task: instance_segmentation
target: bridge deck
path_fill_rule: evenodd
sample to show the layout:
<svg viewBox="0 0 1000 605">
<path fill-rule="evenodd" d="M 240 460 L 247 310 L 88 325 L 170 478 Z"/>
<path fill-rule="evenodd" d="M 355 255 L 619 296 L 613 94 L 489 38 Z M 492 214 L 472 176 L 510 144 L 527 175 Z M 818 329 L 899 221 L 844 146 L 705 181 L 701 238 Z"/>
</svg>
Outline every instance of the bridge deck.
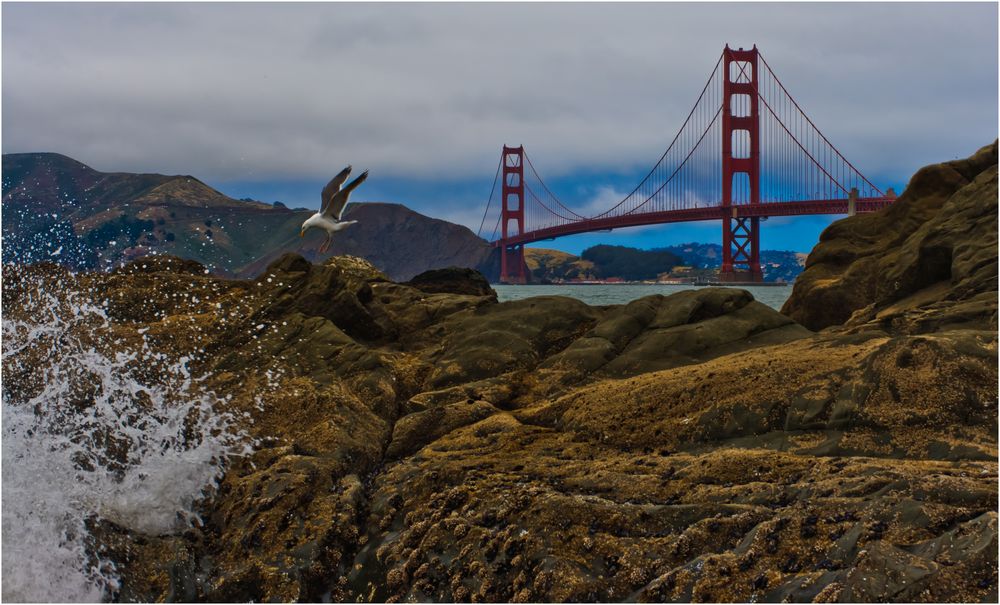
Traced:
<svg viewBox="0 0 1000 605">
<path fill-rule="evenodd" d="M 582 233 L 645 225 L 716 220 L 732 217 L 760 217 L 835 214 L 848 214 L 848 199 L 829 199 L 825 200 L 795 201 L 732 206 L 717 206 L 591 219 L 530 231 L 490 243 L 495 247 L 502 245 L 511 246 Z M 874 212 L 889 205 L 896 199 L 891 197 L 858 198 L 855 208 L 856 213 Z"/>
</svg>

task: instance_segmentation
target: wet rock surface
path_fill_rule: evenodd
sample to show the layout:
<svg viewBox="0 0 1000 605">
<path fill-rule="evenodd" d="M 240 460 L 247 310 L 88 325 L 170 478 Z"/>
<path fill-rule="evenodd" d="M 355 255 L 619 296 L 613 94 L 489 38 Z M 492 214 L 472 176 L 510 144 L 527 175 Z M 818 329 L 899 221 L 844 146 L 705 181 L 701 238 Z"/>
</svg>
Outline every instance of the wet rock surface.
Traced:
<svg viewBox="0 0 1000 605">
<path fill-rule="evenodd" d="M 965 278 L 919 287 L 922 303 L 891 307 L 911 294 L 903 288 L 843 325 L 815 333 L 737 289 L 707 288 L 597 308 L 565 297 L 541 297 L 500 304 L 476 277 L 450 273 L 447 288 L 394 283 L 361 259 L 336 257 L 319 266 L 286 254 L 252 280 L 219 280 L 179 261 L 161 260 L 140 270 L 73 275 L 53 266 L 4 270 L 4 312 L 28 312 L 33 288 L 74 288 L 107 309 L 123 339 L 145 338 L 163 350 L 186 356 L 231 411 L 244 413 L 254 453 L 232 461 L 218 489 L 201 504 L 201 523 L 180 534 L 150 536 L 100 521 L 94 532 L 102 552 L 117 563 L 123 585 L 111 598 L 122 601 L 993 601 L 997 600 L 997 322 L 985 303 L 995 297 L 995 249 L 991 282 L 988 260 L 969 261 Z M 975 246 L 953 241 L 953 259 L 984 259 L 996 240 L 996 217 L 970 214 L 966 231 L 984 232 Z M 959 189 L 983 180 L 967 166 L 950 177 Z M 793 319 L 815 304 L 808 293 L 793 303 Z M 814 270 L 836 275 L 831 265 L 814 260 Z M 868 293 L 889 291 L 876 282 Z"/>
</svg>

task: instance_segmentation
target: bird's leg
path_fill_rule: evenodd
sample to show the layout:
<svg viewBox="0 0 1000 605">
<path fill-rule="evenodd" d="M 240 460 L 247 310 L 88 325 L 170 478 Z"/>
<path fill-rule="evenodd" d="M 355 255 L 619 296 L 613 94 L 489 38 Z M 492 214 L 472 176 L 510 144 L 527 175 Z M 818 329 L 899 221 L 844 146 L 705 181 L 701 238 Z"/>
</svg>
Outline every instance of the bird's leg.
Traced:
<svg viewBox="0 0 1000 605">
<path fill-rule="evenodd" d="M 319 252 L 324 253 L 328 250 L 330 245 L 332 241 L 332 235 L 328 234 L 326 239 L 319 249 Z"/>
</svg>

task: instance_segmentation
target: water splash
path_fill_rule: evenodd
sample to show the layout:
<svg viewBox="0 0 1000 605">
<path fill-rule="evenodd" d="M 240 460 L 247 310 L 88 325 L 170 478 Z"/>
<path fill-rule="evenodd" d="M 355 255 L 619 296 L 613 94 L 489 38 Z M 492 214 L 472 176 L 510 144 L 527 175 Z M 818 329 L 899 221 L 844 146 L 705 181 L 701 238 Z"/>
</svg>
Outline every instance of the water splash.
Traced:
<svg viewBox="0 0 1000 605">
<path fill-rule="evenodd" d="M 175 531 L 197 521 L 194 503 L 217 484 L 226 457 L 246 452 L 246 440 L 230 414 L 220 411 L 220 400 L 189 373 L 187 358 L 175 359 L 153 349 L 144 336 L 122 336 L 103 311 L 82 295 L 39 284 L 22 289 L 13 306 L 6 295 L 2 332 L 3 340 L 2 543 L 3 601 L 100 601 L 119 586 L 114 564 L 97 556 L 87 529 L 87 519 L 102 518 L 139 532 L 156 533 Z"/>
</svg>

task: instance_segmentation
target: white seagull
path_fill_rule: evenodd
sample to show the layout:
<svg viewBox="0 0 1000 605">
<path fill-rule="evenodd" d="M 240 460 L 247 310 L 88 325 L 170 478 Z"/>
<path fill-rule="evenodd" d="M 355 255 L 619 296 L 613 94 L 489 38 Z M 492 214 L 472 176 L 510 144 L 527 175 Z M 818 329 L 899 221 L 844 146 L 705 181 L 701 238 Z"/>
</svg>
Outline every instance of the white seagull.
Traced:
<svg viewBox="0 0 1000 605">
<path fill-rule="evenodd" d="M 341 187 L 351 173 L 353 167 L 349 165 L 334 177 L 323 189 L 321 195 L 322 204 L 320 211 L 313 215 L 302 224 L 300 237 L 304 237 L 306 230 L 312 227 L 323 228 L 327 233 L 327 238 L 318 250 L 322 253 L 329 249 L 334 233 L 359 221 L 340 221 L 351 192 L 363 182 L 368 176 L 367 170 L 345 187 Z"/>
</svg>

